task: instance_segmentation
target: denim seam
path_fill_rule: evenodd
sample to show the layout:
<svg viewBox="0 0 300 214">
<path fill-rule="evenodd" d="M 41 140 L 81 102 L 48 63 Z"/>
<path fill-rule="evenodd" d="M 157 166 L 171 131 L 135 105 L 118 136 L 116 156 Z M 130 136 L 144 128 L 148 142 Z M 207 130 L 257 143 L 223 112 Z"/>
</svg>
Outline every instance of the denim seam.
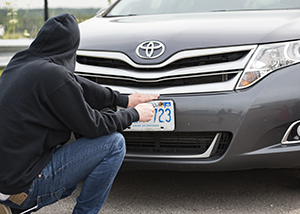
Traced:
<svg viewBox="0 0 300 214">
<path fill-rule="evenodd" d="M 45 206 L 49 205 L 47 202 L 46 205 L 40 204 L 44 201 L 42 201 L 43 197 L 45 200 L 45 198 L 54 196 L 57 201 L 56 202 L 60 200 L 57 194 L 59 192 L 61 192 L 63 196 L 63 192 L 67 191 L 66 190 L 65 186 L 58 189 L 59 190 L 54 191 L 41 195 L 37 196 L 37 203 L 38 207 L 37 210 Z M 55 200 L 54 202 L 51 201 L 50 205 L 51 204 L 55 203 Z"/>
</svg>

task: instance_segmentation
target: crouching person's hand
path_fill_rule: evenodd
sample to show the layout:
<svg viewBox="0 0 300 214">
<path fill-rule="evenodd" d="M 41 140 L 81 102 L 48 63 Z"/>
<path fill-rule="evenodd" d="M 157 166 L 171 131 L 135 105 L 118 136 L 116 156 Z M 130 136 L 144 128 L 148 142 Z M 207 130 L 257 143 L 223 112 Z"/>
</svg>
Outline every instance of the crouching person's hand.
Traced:
<svg viewBox="0 0 300 214">
<path fill-rule="evenodd" d="M 143 104 L 139 104 L 134 108 L 138 111 L 139 115 L 139 121 L 142 122 L 147 122 L 151 120 L 154 114 L 154 108 L 151 104 L 147 103 L 141 103 Z"/>
<path fill-rule="evenodd" d="M 129 108 L 130 107 L 134 107 L 141 103 L 145 103 L 155 99 L 158 99 L 159 95 L 155 94 L 145 94 L 135 93 L 128 96 L 129 99 L 127 108 L 128 107 Z"/>
</svg>

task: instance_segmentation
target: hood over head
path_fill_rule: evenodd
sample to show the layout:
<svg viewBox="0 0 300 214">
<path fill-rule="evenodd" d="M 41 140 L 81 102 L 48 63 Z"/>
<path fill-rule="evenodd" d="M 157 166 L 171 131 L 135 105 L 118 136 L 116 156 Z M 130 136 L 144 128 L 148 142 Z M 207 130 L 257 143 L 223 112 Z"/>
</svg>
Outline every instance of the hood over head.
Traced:
<svg viewBox="0 0 300 214">
<path fill-rule="evenodd" d="M 57 16 L 53 17 L 46 21 L 40 30 L 36 38 L 32 43 L 28 49 L 35 52 L 41 57 L 49 57 L 53 62 L 66 67 L 73 72 L 75 68 L 76 56 L 76 52 L 78 48 L 80 39 L 80 35 L 77 21 L 74 15 L 65 13 Z"/>
</svg>

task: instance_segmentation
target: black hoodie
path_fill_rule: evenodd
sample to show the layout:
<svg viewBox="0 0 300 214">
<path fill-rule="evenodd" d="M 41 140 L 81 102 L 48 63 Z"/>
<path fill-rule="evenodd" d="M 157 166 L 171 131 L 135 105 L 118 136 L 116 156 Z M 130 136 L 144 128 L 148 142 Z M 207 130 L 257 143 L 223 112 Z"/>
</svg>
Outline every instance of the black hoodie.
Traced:
<svg viewBox="0 0 300 214">
<path fill-rule="evenodd" d="M 6 194 L 15 194 L 27 190 L 36 176 L 40 173 L 50 159 L 57 145 L 68 141 L 72 131 L 88 138 L 93 138 L 117 131 L 121 131 L 139 118 L 138 113 L 133 107 L 124 111 L 116 112 L 109 110 L 100 113 L 100 110 L 112 107 L 119 106 L 127 107 L 128 97 L 110 89 L 102 87 L 97 84 L 87 80 L 74 74 L 76 55 L 76 51 L 79 44 L 80 36 L 77 22 L 74 16 L 69 14 L 62 14 L 48 20 L 43 26 L 29 48 L 16 54 L 6 67 L 0 79 L 0 192 Z"/>
</svg>

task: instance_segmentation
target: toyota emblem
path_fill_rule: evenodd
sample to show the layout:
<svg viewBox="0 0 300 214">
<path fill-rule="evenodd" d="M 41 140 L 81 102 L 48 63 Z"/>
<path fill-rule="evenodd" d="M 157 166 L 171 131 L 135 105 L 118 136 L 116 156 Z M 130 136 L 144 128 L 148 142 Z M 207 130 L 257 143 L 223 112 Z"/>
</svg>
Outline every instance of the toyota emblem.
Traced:
<svg viewBox="0 0 300 214">
<path fill-rule="evenodd" d="M 136 49 L 136 55 L 141 58 L 144 59 L 154 59 L 159 57 L 164 53 L 165 49 L 165 48 L 164 44 L 158 41 L 147 41 L 138 45 L 138 46 Z"/>
</svg>

